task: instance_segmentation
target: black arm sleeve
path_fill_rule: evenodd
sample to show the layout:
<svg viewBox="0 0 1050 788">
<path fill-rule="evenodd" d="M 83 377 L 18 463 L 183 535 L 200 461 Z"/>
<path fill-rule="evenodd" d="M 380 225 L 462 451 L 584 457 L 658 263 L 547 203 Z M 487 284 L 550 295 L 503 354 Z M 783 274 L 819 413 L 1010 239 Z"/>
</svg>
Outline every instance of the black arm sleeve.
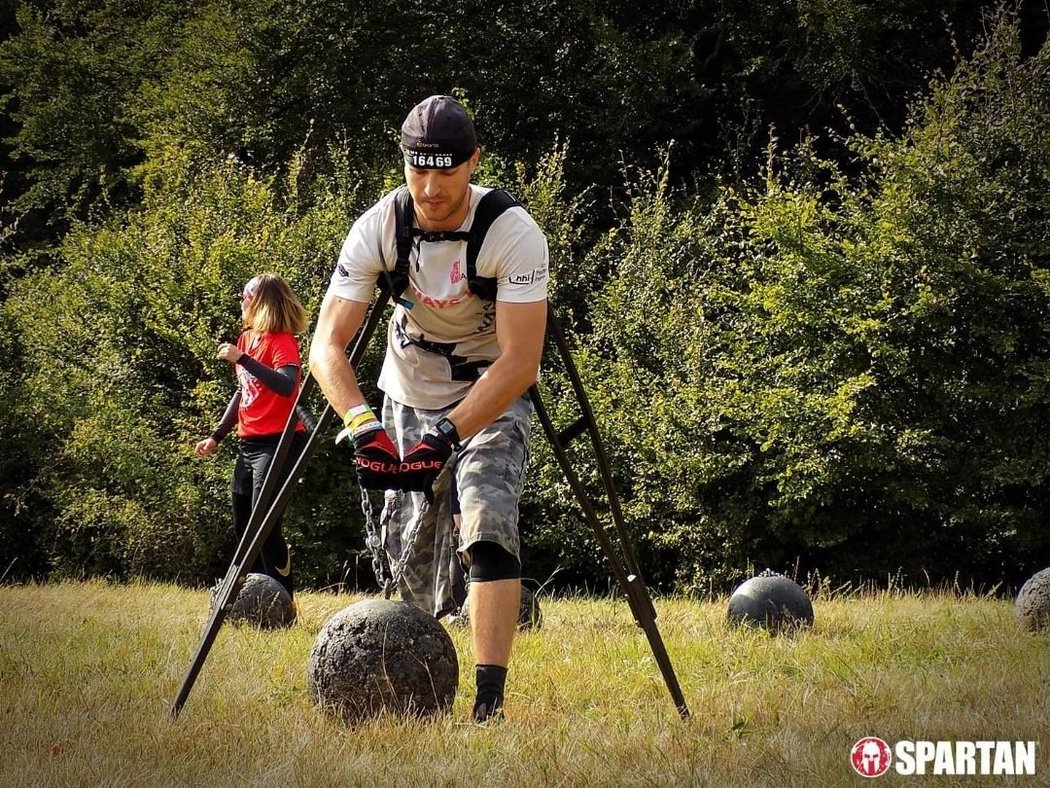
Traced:
<svg viewBox="0 0 1050 788">
<path fill-rule="evenodd" d="M 238 414 L 238 410 L 241 398 L 241 392 L 238 388 L 233 395 L 225 410 L 225 411 L 218 424 L 213 431 L 210 437 L 218 443 L 226 436 L 237 423 Z"/>
<path fill-rule="evenodd" d="M 281 396 L 288 397 L 294 394 L 298 367 L 291 364 L 283 366 L 275 370 L 245 354 L 236 362 L 245 368 L 250 373 L 270 389 Z"/>
<path fill-rule="evenodd" d="M 300 420 L 303 422 L 307 432 L 312 433 L 315 429 L 317 425 L 317 419 L 311 411 L 303 404 L 299 404 L 296 409 L 296 413 Z"/>
</svg>

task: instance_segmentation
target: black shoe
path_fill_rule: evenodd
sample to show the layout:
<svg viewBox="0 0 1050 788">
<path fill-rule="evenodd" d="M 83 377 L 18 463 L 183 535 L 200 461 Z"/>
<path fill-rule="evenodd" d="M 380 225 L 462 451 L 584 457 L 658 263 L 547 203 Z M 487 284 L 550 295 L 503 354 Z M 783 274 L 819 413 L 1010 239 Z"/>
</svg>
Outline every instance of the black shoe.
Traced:
<svg viewBox="0 0 1050 788">
<path fill-rule="evenodd" d="M 484 704 L 476 705 L 473 712 L 473 721 L 475 725 L 485 727 L 491 724 L 495 724 L 503 722 L 506 718 L 503 707 L 496 707 L 491 710 Z"/>
<path fill-rule="evenodd" d="M 474 723 L 480 725 L 503 721 L 505 717 L 502 697 L 489 697 L 487 700 L 480 697 L 476 699 L 472 714 Z"/>
</svg>

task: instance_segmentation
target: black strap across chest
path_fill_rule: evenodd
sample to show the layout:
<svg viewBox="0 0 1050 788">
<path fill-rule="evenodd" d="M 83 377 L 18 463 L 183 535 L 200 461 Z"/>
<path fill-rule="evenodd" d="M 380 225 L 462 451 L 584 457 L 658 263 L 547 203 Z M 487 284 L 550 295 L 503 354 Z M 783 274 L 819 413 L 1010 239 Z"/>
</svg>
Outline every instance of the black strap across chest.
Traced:
<svg viewBox="0 0 1050 788">
<path fill-rule="evenodd" d="M 471 292 L 480 298 L 491 301 L 495 300 L 497 293 L 496 279 L 491 277 L 479 277 L 477 273 L 477 259 L 490 226 L 506 209 L 520 204 L 513 196 L 501 189 L 492 189 L 482 196 L 477 206 L 470 229 L 465 231 L 424 231 L 414 225 L 414 205 L 407 187 L 401 186 L 395 195 L 395 236 L 397 257 L 393 270 L 384 270 L 377 283 L 380 289 L 389 293 L 393 299 L 407 308 L 411 308 L 412 304 L 400 297 L 409 284 L 409 258 L 414 240 L 418 238 L 424 242 L 459 241 L 466 243 L 466 263 L 468 286 Z"/>
</svg>

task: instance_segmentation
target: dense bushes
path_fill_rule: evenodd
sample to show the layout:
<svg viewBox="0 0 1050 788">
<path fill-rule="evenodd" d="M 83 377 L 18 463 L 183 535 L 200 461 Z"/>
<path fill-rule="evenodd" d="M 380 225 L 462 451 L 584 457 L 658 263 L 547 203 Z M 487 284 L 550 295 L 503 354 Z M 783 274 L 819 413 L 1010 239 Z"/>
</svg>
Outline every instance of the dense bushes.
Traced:
<svg viewBox="0 0 1050 788">
<path fill-rule="evenodd" d="M 571 333 L 646 570 L 664 588 L 720 589 L 755 565 L 876 579 L 898 571 L 913 579 L 1014 582 L 1050 560 L 1048 478 L 1050 247 L 1050 49 L 1027 54 L 1016 17 L 999 16 L 980 49 L 914 103 L 906 128 L 784 145 L 772 140 L 758 178 L 725 177 L 687 190 L 669 170 L 628 167 L 611 200 L 566 175 L 594 165 L 593 145 L 503 141 L 523 162 L 489 154 L 481 180 L 503 182 L 529 206 L 550 236 L 555 273 L 552 302 Z M 220 571 L 229 552 L 228 447 L 212 462 L 192 458 L 191 445 L 213 422 L 233 388 L 227 365 L 214 360 L 215 343 L 237 334 L 235 294 L 250 274 L 276 269 L 315 310 L 343 235 L 356 213 L 398 178 L 369 124 L 386 124 L 396 102 L 389 94 L 342 145 L 298 140 L 257 95 L 236 119 L 262 112 L 235 134 L 221 119 L 242 105 L 221 73 L 255 74 L 260 55 L 277 58 L 262 28 L 226 30 L 235 43 L 217 44 L 211 77 L 196 87 L 189 71 L 146 64 L 144 95 L 162 98 L 128 110 L 149 133 L 119 167 L 142 192 L 126 210 L 103 211 L 86 224 L 69 201 L 72 229 L 44 262 L 9 256 L 0 345 L 14 372 L 0 379 L 0 438 L 19 449 L 0 460 L 0 572 L 133 575 L 204 581 Z M 353 582 L 362 545 L 361 516 L 344 457 L 326 442 L 290 511 L 288 528 L 305 583 Z M 537 439 L 524 509 L 528 571 L 541 579 L 560 565 L 565 580 L 600 584 L 603 564 L 541 439 Z M 559 365 L 550 359 L 543 383 L 560 423 L 576 417 Z M 302 73 L 293 67 L 262 96 L 301 96 Z M 163 49 L 171 64 L 194 61 L 191 36 Z M 629 44 L 592 18 L 594 32 L 620 57 Z M 184 22 L 217 33 L 203 3 Z M 590 459 L 574 453 L 586 484 L 597 483 Z M 196 90 L 200 104 L 188 114 L 181 97 Z"/>
<path fill-rule="evenodd" d="M 5 305 L 23 340 L 26 357 L 18 417 L 46 436 L 36 480 L 56 514 L 43 536 L 58 571 L 198 578 L 219 560 L 218 547 L 228 540 L 229 449 L 215 462 L 193 458 L 191 446 L 215 421 L 235 387 L 227 365 L 214 359 L 218 341 L 234 339 L 239 331 L 236 296 L 246 280 L 263 269 L 283 273 L 311 308 L 317 307 L 333 254 L 352 214 L 353 194 L 334 192 L 317 195 L 307 207 L 295 203 L 296 193 L 286 185 L 260 180 L 228 162 L 195 175 L 165 179 L 165 192 L 148 195 L 141 210 L 101 228 L 79 228 L 70 234 L 61 250 L 63 264 L 22 279 Z M 307 510 L 300 519 L 320 523 L 334 519 L 327 512 Z M 341 542 L 352 543 L 360 537 L 346 531 Z M 294 184 L 297 167 L 284 179 Z"/>
<path fill-rule="evenodd" d="M 1045 130 L 1050 119 L 1050 51 L 1023 61 L 1014 29 L 998 27 L 980 54 L 935 88 L 901 138 L 852 138 L 857 176 L 847 179 L 834 163 L 820 160 L 805 146 L 772 155 L 763 182 L 749 189 L 724 188 L 713 204 L 689 203 L 658 178 L 634 196 L 628 221 L 591 254 L 615 260 L 615 274 L 595 302 L 593 334 L 581 339 L 581 357 L 609 435 L 614 437 L 631 520 L 642 525 L 644 542 L 665 554 L 680 583 L 705 587 L 755 564 L 868 577 L 901 571 L 914 580 L 968 578 L 1015 581 L 1047 561 L 1048 423 L 1050 153 Z"/>
</svg>

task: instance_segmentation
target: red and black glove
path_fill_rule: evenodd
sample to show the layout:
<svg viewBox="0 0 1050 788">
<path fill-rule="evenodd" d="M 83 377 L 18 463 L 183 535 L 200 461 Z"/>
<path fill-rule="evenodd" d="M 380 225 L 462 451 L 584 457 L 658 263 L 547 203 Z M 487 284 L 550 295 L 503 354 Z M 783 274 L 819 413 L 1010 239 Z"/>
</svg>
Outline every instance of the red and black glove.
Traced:
<svg viewBox="0 0 1050 788">
<path fill-rule="evenodd" d="M 358 473 L 361 486 L 367 489 L 399 489 L 399 474 L 400 458 L 396 449 L 381 423 L 366 404 L 352 409 L 346 414 L 344 421 L 345 426 L 336 439 L 337 444 L 348 438 L 352 438 L 355 452 L 354 460 Z"/>
<path fill-rule="evenodd" d="M 409 450 L 400 463 L 400 485 L 402 490 L 423 492 L 428 503 L 433 503 L 433 484 L 440 473 L 453 450 L 459 448 L 459 437 L 455 425 L 446 418 L 442 418 L 433 429 L 423 436 L 422 440 Z"/>
<path fill-rule="evenodd" d="M 396 449 L 385 430 L 380 425 L 377 429 L 353 436 L 355 451 L 354 460 L 360 480 L 361 486 L 367 489 L 396 489 L 400 487 L 399 475 L 400 459 Z"/>
</svg>

